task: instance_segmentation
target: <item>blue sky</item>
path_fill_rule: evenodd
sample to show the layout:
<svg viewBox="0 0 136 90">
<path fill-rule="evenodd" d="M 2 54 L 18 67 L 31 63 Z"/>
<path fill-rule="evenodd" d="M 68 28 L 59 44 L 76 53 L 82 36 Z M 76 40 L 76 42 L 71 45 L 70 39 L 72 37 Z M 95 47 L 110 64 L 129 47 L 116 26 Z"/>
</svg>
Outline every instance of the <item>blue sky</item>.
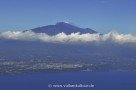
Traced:
<svg viewBox="0 0 136 90">
<path fill-rule="evenodd" d="M 22 30 L 29 29 L 41 26 L 43 26 L 51 24 L 55 24 L 57 22 L 62 22 L 60 21 L 68 22 L 72 23 L 76 25 L 84 28 L 87 27 L 91 28 L 101 33 L 106 33 L 110 31 L 117 31 L 120 33 L 132 33 L 136 34 L 136 0 L 0 0 L 0 31 L 17 30 Z"/>
</svg>

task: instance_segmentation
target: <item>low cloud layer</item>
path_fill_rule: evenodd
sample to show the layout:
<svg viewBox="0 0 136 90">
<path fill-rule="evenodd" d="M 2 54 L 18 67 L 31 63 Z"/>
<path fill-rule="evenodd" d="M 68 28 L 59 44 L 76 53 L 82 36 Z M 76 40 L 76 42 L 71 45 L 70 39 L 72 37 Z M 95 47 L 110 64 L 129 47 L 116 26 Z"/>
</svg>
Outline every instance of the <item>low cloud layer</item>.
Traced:
<svg viewBox="0 0 136 90">
<path fill-rule="evenodd" d="M 63 32 L 53 36 L 50 36 L 44 33 L 35 33 L 31 31 L 22 32 L 20 31 L 6 31 L 8 32 L 4 32 L 0 33 L 0 39 L 16 40 L 31 41 L 35 41 L 50 42 L 59 42 L 63 43 L 70 42 L 74 43 L 75 41 L 75 43 L 78 42 L 85 42 L 83 43 L 88 42 L 109 42 L 107 41 L 118 43 L 136 43 L 136 37 L 135 35 L 127 34 L 119 34 L 116 32 L 111 32 L 103 35 L 97 34 L 88 34 L 90 33 L 83 34 L 77 33 L 73 33 L 69 35 L 67 35 L 64 33 Z"/>
</svg>

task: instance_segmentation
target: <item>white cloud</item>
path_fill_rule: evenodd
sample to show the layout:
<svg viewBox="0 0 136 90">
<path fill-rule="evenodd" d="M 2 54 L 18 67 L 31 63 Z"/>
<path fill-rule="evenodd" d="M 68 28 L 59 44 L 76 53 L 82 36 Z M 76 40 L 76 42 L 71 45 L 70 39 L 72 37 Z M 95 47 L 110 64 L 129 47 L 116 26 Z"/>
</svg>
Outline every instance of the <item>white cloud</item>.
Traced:
<svg viewBox="0 0 136 90">
<path fill-rule="evenodd" d="M 63 32 L 53 36 L 50 36 L 44 33 L 35 33 L 31 31 L 22 32 L 20 31 L 6 31 L 8 32 L 4 32 L 0 33 L 0 37 L 1 39 L 16 40 L 32 41 L 52 42 L 59 42 L 64 43 L 69 42 L 73 43 L 80 42 L 107 42 L 109 41 L 117 43 L 136 43 L 136 36 L 129 34 L 119 34 L 116 32 L 111 32 L 107 34 L 101 35 L 97 33 L 98 34 L 88 34 L 90 33 L 83 34 L 77 33 L 73 33 L 69 35 L 67 35 L 64 33 Z"/>
</svg>

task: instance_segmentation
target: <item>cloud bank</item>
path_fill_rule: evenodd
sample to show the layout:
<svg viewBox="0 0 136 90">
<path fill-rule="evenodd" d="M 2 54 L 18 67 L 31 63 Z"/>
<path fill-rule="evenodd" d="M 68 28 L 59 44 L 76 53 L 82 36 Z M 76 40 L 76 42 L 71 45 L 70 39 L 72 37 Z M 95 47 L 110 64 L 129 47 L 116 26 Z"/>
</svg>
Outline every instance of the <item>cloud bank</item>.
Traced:
<svg viewBox="0 0 136 90">
<path fill-rule="evenodd" d="M 80 42 L 86 43 L 87 42 L 107 42 L 111 41 L 109 42 L 122 43 L 136 43 L 136 36 L 131 34 L 120 34 L 116 32 L 110 32 L 106 34 L 100 35 L 99 33 L 93 34 L 85 33 L 87 34 L 73 33 L 69 34 L 71 35 L 67 35 L 64 33 L 63 32 L 53 36 L 50 36 L 44 33 L 35 33 L 31 31 L 22 32 L 20 31 L 6 31 L 8 32 L 4 32 L 0 33 L 0 39 L 16 40 L 29 41 L 35 41 L 50 42 L 57 42 L 64 43 L 69 42 L 73 43 Z"/>
</svg>

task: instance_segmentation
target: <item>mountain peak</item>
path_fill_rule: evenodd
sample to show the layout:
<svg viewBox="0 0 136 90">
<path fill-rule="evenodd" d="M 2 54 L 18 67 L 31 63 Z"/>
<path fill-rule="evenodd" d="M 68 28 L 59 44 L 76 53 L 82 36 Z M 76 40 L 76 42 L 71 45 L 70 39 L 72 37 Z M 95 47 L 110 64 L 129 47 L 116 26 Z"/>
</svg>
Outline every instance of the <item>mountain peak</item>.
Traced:
<svg viewBox="0 0 136 90">
<path fill-rule="evenodd" d="M 62 25 L 69 24 L 69 22 L 57 22 L 56 25 Z"/>
<path fill-rule="evenodd" d="M 92 33 L 90 34 L 94 33 L 98 33 L 97 32 L 89 28 L 81 28 L 71 24 L 67 22 L 58 22 L 54 25 L 49 25 L 45 26 L 32 29 L 31 30 L 36 33 L 45 33 L 49 35 L 55 35 L 59 33 L 64 32 L 66 34 L 68 34 L 80 32 L 81 34 L 88 33 Z"/>
<path fill-rule="evenodd" d="M 56 25 L 59 26 L 72 26 L 77 27 L 71 23 L 67 22 L 57 22 Z"/>
</svg>

